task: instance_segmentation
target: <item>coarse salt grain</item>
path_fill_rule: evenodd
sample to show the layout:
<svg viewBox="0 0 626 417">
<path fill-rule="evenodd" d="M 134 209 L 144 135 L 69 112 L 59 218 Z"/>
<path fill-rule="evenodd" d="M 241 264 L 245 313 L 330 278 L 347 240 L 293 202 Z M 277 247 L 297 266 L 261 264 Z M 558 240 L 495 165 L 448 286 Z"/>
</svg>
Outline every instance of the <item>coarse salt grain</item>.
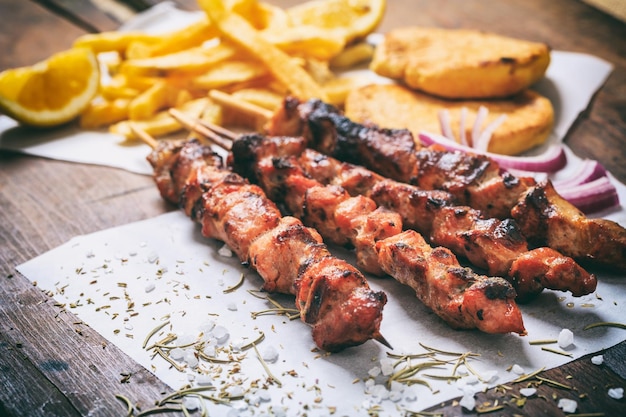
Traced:
<svg viewBox="0 0 626 417">
<path fill-rule="evenodd" d="M 475 408 L 476 402 L 476 401 L 473 394 L 468 394 L 463 396 L 459 402 L 459 406 L 460 405 L 464 408 L 469 411 L 471 411 Z"/>
<path fill-rule="evenodd" d="M 597 365 L 602 365 L 603 363 L 603 355 L 595 355 L 597 356 L 593 356 L 591 359 L 592 364 Z"/>
<path fill-rule="evenodd" d="M 228 340 L 229 336 L 230 336 L 228 330 L 223 326 L 217 326 L 212 330 L 212 335 L 214 336 L 218 343 L 222 344 Z"/>
<path fill-rule="evenodd" d="M 530 397 L 536 394 L 537 391 L 536 388 L 524 388 L 520 389 L 520 394 L 525 397 Z"/>
<path fill-rule="evenodd" d="M 562 329 L 558 337 L 558 344 L 560 348 L 564 349 L 569 347 L 574 344 L 574 335 L 572 331 L 568 329 Z"/>
<path fill-rule="evenodd" d="M 156 252 L 152 252 L 148 255 L 147 259 L 149 263 L 155 263 L 159 258 L 158 254 Z"/>
<path fill-rule="evenodd" d="M 185 408 L 189 411 L 194 411 L 200 408 L 200 402 L 198 398 L 196 397 L 189 397 L 187 396 L 183 398 L 182 403 L 184 407 Z"/>
<path fill-rule="evenodd" d="M 577 402 L 574 400 L 564 398 L 560 398 L 558 402 L 558 408 L 560 408 L 566 413 L 573 413 L 576 411 L 577 407 Z"/>
<path fill-rule="evenodd" d="M 512 372 L 518 375 L 523 375 L 525 372 L 524 368 L 516 364 L 515 363 L 511 369 Z"/>
<path fill-rule="evenodd" d="M 609 397 L 617 400 L 621 400 L 623 398 L 624 392 L 624 388 L 620 387 L 616 388 L 610 388 L 608 391 L 608 395 Z"/>
<path fill-rule="evenodd" d="M 394 370 L 394 364 L 392 360 L 388 358 L 385 358 L 380 361 L 380 365 L 381 371 L 384 376 L 388 376 L 392 374 Z"/>
<path fill-rule="evenodd" d="M 262 355 L 262 359 L 266 362 L 270 363 L 274 363 L 278 360 L 279 356 L 279 352 L 278 351 L 274 346 L 270 345 L 264 348 Z"/>
<path fill-rule="evenodd" d="M 379 366 L 375 366 L 368 371 L 368 375 L 372 377 L 376 377 L 381 374 L 381 369 Z"/>
<path fill-rule="evenodd" d="M 211 376 L 203 374 L 201 374 L 197 376 L 196 380 L 196 384 L 200 386 L 211 386 L 213 385 L 213 381 Z"/>
<path fill-rule="evenodd" d="M 150 283 L 145 286 L 145 292 L 148 293 L 152 292 L 155 288 L 156 287 L 154 283 Z"/>
<path fill-rule="evenodd" d="M 218 249 L 218 254 L 223 257 L 232 257 L 233 255 L 232 250 L 226 245 L 224 245 Z"/>
<path fill-rule="evenodd" d="M 227 308 L 230 311 L 237 311 L 238 309 L 238 308 L 236 304 L 237 303 L 232 302 L 228 303 Z"/>
<path fill-rule="evenodd" d="M 174 348 L 169 351 L 169 357 L 174 360 L 178 361 L 182 360 L 185 356 L 185 351 L 181 348 L 176 347 L 178 348 Z"/>
</svg>

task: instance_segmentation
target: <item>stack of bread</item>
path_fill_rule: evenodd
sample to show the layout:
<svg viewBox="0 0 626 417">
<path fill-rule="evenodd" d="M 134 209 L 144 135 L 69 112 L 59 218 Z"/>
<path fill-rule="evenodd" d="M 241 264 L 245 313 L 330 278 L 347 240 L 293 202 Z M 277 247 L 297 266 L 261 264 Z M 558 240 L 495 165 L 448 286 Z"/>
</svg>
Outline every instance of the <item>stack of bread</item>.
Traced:
<svg viewBox="0 0 626 417">
<path fill-rule="evenodd" d="M 546 44 L 515 39 L 479 31 L 409 27 L 390 31 L 377 47 L 369 68 L 379 75 L 393 79 L 396 83 L 369 85 L 355 90 L 346 98 L 345 111 L 348 117 L 360 122 L 369 122 L 391 128 L 407 128 L 417 137 L 419 132 L 441 133 L 441 114 L 445 109 L 453 137 L 459 140 L 462 136 L 472 147 L 476 129 L 474 125 L 477 117 L 482 130 L 500 118 L 501 123 L 491 135 L 487 150 L 494 153 L 516 155 L 544 143 L 549 136 L 554 124 L 554 111 L 550 100 L 528 88 L 544 76 L 550 62 L 550 49 Z M 489 111 L 484 119 L 478 111 L 483 106 Z"/>
</svg>

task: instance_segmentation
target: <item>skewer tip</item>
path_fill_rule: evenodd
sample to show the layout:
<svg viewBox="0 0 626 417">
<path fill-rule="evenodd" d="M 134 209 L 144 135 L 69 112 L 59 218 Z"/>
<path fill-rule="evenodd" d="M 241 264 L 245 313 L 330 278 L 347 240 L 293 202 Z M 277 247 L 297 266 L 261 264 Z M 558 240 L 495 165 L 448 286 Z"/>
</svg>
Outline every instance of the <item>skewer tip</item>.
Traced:
<svg viewBox="0 0 626 417">
<path fill-rule="evenodd" d="M 158 145 L 158 141 L 148 133 L 142 129 L 138 127 L 135 123 L 130 122 L 129 126 L 134 135 L 138 137 L 142 141 L 153 149 L 155 149 Z"/>
<path fill-rule="evenodd" d="M 388 348 L 392 350 L 393 350 L 393 347 L 391 345 L 381 333 L 377 331 L 377 332 L 372 335 L 372 338 L 378 342 L 382 344 Z"/>
</svg>

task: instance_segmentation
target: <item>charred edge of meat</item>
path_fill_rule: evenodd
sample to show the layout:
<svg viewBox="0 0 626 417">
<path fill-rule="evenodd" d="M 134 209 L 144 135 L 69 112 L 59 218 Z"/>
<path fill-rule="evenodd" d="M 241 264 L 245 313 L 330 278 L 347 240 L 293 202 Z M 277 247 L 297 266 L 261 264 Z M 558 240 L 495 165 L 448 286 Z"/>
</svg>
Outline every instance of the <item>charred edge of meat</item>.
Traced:
<svg viewBox="0 0 626 417">
<path fill-rule="evenodd" d="M 337 108 L 318 99 L 313 99 L 306 102 L 302 109 L 301 117 L 307 121 L 308 137 L 312 147 L 322 152 L 347 162 L 369 166 L 382 171 L 386 175 L 408 178 L 408 171 L 413 167 L 407 166 L 406 161 L 395 156 L 395 151 L 391 153 L 385 152 L 385 145 L 391 141 L 396 144 L 401 143 L 404 151 L 411 155 L 415 150 L 415 144 L 413 136 L 409 130 L 381 128 L 375 125 L 365 125 L 354 122 L 342 114 Z M 369 148 L 376 147 L 375 152 L 360 152 L 358 148 Z M 376 157 L 377 153 L 385 155 L 385 162 Z M 385 163 L 381 167 L 380 162 Z"/>
<path fill-rule="evenodd" d="M 417 162 L 417 169 L 411 179 L 413 184 L 418 185 L 422 182 L 422 178 L 430 178 L 434 175 L 446 172 L 446 176 L 441 178 L 440 184 L 434 185 L 445 190 L 453 191 L 464 190 L 471 184 L 482 178 L 489 169 L 492 162 L 487 156 L 437 150 L 429 148 L 422 148 L 416 152 Z"/>
<path fill-rule="evenodd" d="M 262 143 L 265 138 L 259 134 L 248 134 L 240 136 L 237 140 L 233 141 L 232 148 L 232 154 L 236 155 L 236 158 L 230 158 L 228 162 L 232 167 L 234 171 L 253 182 L 258 182 L 257 176 L 254 169 L 257 159 L 256 151 Z"/>
</svg>

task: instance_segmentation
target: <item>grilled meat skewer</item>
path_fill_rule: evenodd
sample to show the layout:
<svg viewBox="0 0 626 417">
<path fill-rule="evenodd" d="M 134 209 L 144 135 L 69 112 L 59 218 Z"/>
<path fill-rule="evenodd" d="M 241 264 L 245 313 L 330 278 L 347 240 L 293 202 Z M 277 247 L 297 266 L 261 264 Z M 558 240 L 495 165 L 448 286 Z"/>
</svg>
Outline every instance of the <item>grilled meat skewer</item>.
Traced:
<svg viewBox="0 0 626 417">
<path fill-rule="evenodd" d="M 466 205 L 481 211 L 485 217 L 505 219 L 511 217 L 516 220 L 528 241 L 535 246 L 548 246 L 577 261 L 618 271 L 626 271 L 626 230 L 618 224 L 609 220 L 588 218 L 571 204 L 557 194 L 549 180 L 536 183 L 533 178 L 515 176 L 501 170 L 496 162 L 485 156 L 440 150 L 433 147 L 418 147 L 411 133 L 405 129 L 387 129 L 359 124 L 348 119 L 332 106 L 317 100 L 312 100 L 302 103 L 295 99 L 286 99 L 281 107 L 267 124 L 266 130 L 269 135 L 304 136 L 308 139 L 310 147 L 341 160 L 364 166 L 389 178 L 419 186 L 423 189 L 440 189 L 451 193 L 460 205 Z"/>
<path fill-rule="evenodd" d="M 291 214 L 303 219 L 304 223 L 317 229 L 325 239 L 336 244 L 355 246 L 358 265 L 372 273 L 387 273 L 415 290 L 418 298 L 454 328 L 475 328 L 490 333 L 525 333 L 520 310 L 515 302 L 516 293 L 513 287 L 504 279 L 479 275 L 460 265 L 457 259 L 447 248 L 432 249 L 416 232 L 402 232 L 402 223 L 399 215 L 377 207 L 372 200 L 365 196 L 352 197 L 340 187 L 323 185 L 305 175 L 297 164 L 296 157 L 288 154 L 298 149 L 298 143 L 306 144 L 301 138 L 267 138 L 257 135 L 246 135 L 235 139 L 229 163 L 236 172 L 243 172 L 260 185 L 269 197 L 284 203 Z M 387 239 L 394 238 L 393 245 L 403 245 L 398 236 L 406 236 L 408 244 L 422 246 L 414 248 L 421 256 L 389 258 Z M 256 152 L 264 143 L 270 149 L 278 149 L 277 153 Z M 282 139 L 286 140 L 286 146 L 279 146 Z M 405 263 L 395 266 L 396 261 Z"/>
<path fill-rule="evenodd" d="M 455 206 L 453 197 L 442 191 L 424 191 L 410 185 L 389 180 L 364 168 L 341 162 L 306 147 L 306 140 L 301 137 L 265 137 L 257 134 L 239 137 L 233 136 L 233 166 L 244 175 L 262 186 L 270 198 L 286 202 L 291 213 L 303 219 L 306 224 L 316 227 L 326 239 L 341 245 L 350 240 L 356 248 L 357 258 L 368 272 L 380 273 L 380 266 L 371 246 L 362 244 L 358 234 L 350 239 L 351 234 L 374 229 L 378 234 L 373 236 L 377 241 L 394 232 L 387 225 L 392 216 L 388 211 L 374 210 L 377 205 L 392 210 L 399 218 L 393 220 L 397 234 L 400 222 L 426 235 L 432 244 L 447 247 L 454 253 L 467 259 L 475 265 L 486 270 L 488 274 L 507 278 L 517 290 L 518 300 L 528 300 L 545 288 L 572 292 L 576 297 L 595 291 L 596 279 L 572 260 L 549 248 L 540 248 L 530 251 L 514 220 L 484 219 L 478 211 L 467 207 Z M 351 223 L 345 223 L 348 228 L 342 228 L 345 208 L 359 204 L 362 213 L 369 206 L 367 221 L 360 219 L 366 226 L 356 227 L 357 213 L 353 213 Z M 349 200 L 348 195 L 369 197 Z"/>
<path fill-rule="evenodd" d="M 350 264 L 331 255 L 318 233 L 293 217 L 283 217 L 276 205 L 269 200 L 260 188 L 225 168 L 221 159 L 208 147 L 194 140 L 182 143 L 160 142 L 147 159 L 154 168 L 154 179 L 164 199 L 183 208 L 186 214 L 202 225 L 202 235 L 226 242 L 244 264 L 249 264 L 265 281 L 263 288 L 268 291 L 277 291 L 295 295 L 297 307 L 304 322 L 312 326 L 313 339 L 319 348 L 329 351 L 336 351 L 362 343 L 373 338 L 389 346 L 379 331 L 383 307 L 386 302 L 386 293 L 371 290 L 364 276 Z"/>
</svg>

